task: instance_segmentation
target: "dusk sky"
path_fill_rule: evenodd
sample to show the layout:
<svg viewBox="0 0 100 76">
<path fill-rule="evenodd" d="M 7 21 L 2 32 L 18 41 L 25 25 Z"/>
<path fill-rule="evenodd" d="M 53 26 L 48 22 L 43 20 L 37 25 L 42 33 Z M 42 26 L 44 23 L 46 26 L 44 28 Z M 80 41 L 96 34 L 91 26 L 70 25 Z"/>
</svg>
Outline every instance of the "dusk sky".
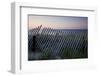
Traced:
<svg viewBox="0 0 100 76">
<path fill-rule="evenodd" d="M 49 16 L 35 15 L 29 15 L 29 29 L 32 29 L 37 27 L 41 25 L 43 26 L 41 27 L 48 27 L 56 29 L 87 29 L 88 25 L 88 18 L 86 17 L 76 17 L 72 16 L 74 17 L 68 16 Z"/>
</svg>

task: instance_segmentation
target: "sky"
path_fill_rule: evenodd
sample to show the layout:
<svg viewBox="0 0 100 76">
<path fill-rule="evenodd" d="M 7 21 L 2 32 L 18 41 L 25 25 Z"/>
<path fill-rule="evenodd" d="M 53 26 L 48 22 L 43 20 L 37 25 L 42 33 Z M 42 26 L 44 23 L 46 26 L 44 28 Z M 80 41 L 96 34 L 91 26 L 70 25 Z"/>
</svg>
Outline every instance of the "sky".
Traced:
<svg viewBox="0 0 100 76">
<path fill-rule="evenodd" d="M 86 17 L 82 17 L 68 16 L 52 16 L 38 15 L 29 15 L 28 18 L 29 19 L 28 22 L 29 20 L 28 25 L 29 29 L 33 29 L 41 25 L 43 26 L 41 27 L 45 27 L 57 29 L 87 29 L 88 25 L 88 18 Z"/>
</svg>

